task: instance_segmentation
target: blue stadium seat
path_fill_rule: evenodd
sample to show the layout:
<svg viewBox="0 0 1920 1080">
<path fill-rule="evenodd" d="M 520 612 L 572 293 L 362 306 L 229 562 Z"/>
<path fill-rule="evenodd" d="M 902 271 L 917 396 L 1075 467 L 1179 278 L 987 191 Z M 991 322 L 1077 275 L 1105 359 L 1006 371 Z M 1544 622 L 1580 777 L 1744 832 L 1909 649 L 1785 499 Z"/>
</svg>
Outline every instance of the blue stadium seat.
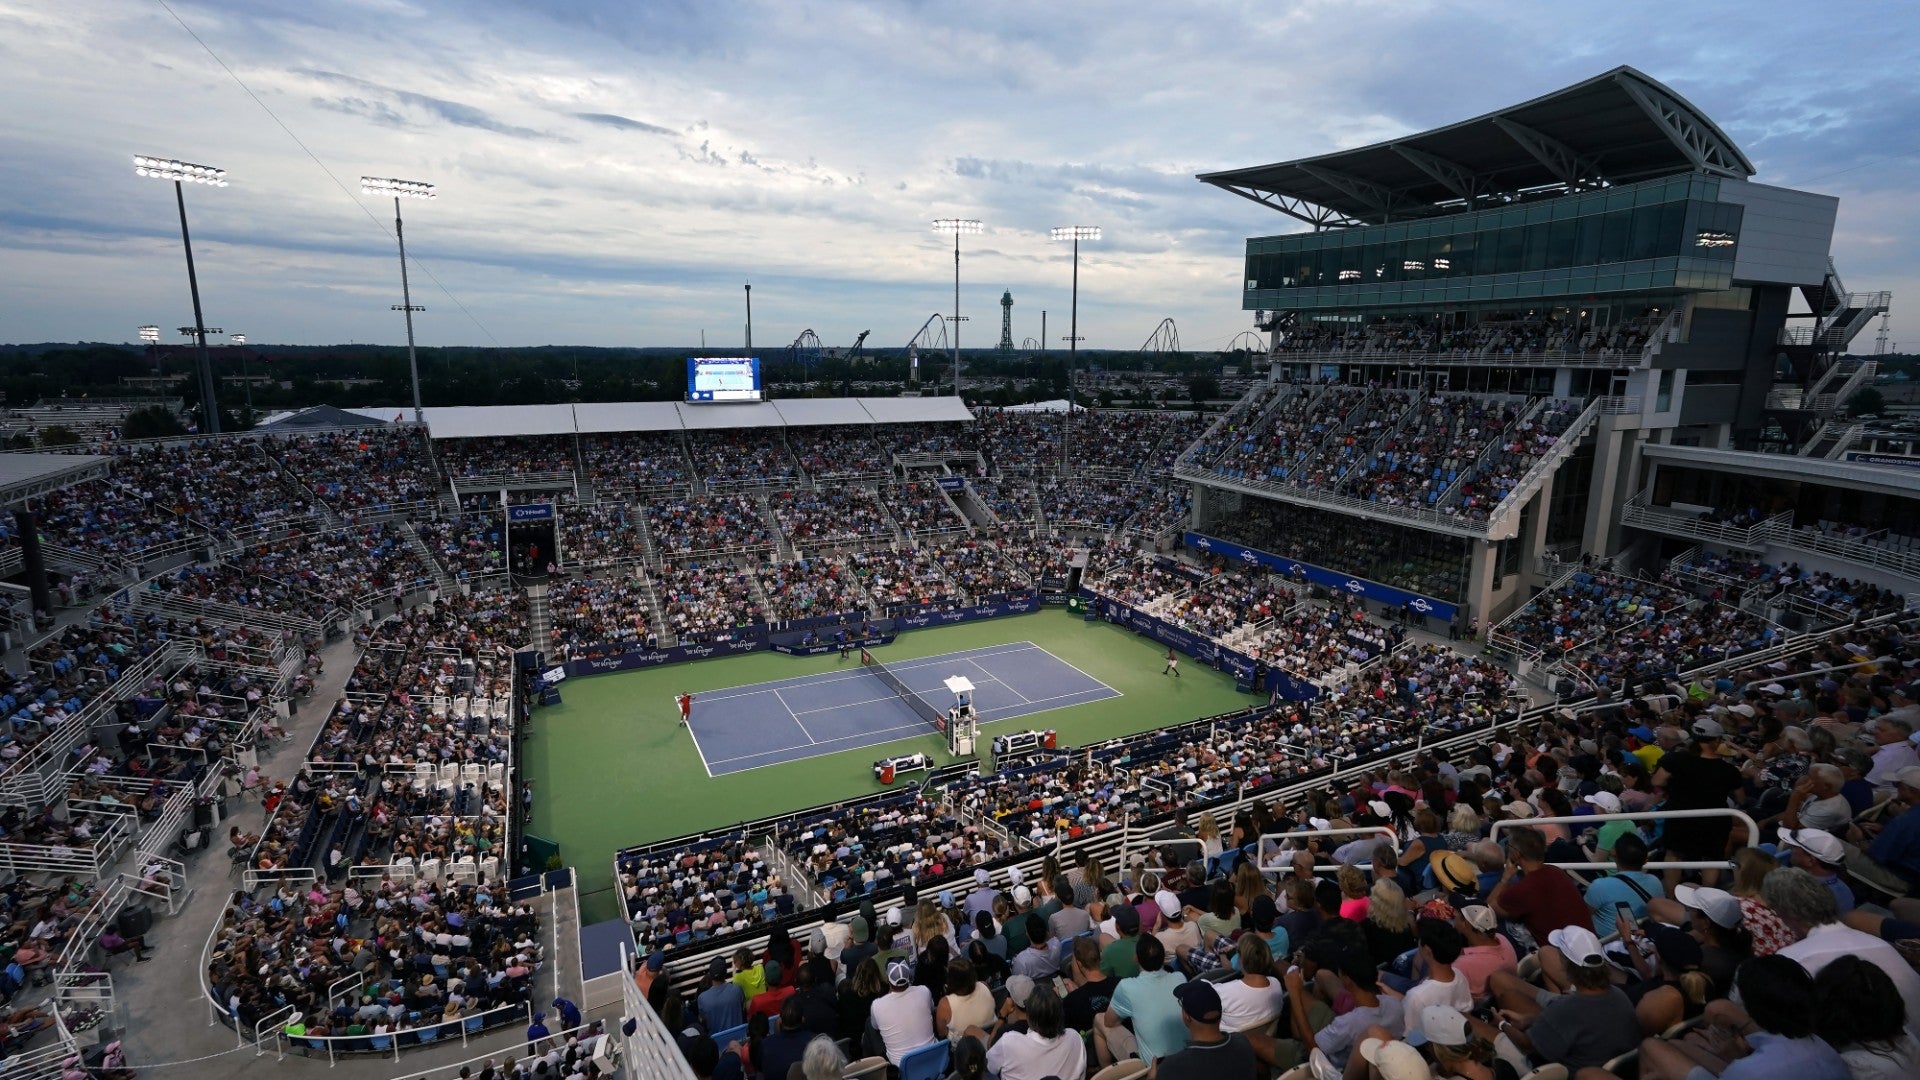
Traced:
<svg viewBox="0 0 1920 1080">
<path fill-rule="evenodd" d="M 947 1041 L 942 1040 L 909 1052 L 902 1058 L 899 1068 L 900 1080 L 940 1080 L 947 1075 L 950 1045 Z"/>
</svg>

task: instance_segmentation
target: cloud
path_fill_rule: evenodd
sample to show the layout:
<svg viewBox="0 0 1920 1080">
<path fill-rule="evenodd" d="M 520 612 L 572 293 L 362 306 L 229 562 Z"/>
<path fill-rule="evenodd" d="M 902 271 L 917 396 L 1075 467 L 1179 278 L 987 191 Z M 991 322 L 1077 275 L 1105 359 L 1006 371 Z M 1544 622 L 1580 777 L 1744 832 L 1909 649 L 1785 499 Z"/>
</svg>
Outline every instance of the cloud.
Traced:
<svg viewBox="0 0 1920 1080">
<path fill-rule="evenodd" d="M 929 311 L 952 306 L 952 244 L 926 228 L 936 216 L 981 217 L 989 234 L 965 242 L 962 308 L 989 323 L 1002 288 L 1015 293 L 1016 339 L 1038 335 L 1039 311 L 1067 311 L 1071 256 L 1046 230 L 1065 221 L 1102 225 L 1105 237 L 1081 250 L 1080 324 L 1088 347 L 1133 347 L 1171 314 L 1189 346 L 1225 342 L 1250 324 L 1237 288 L 1245 238 L 1298 230 L 1299 223 L 1194 181 L 1193 174 L 1339 149 L 1461 120 L 1630 63 L 1667 83 L 1713 116 L 1762 168 L 1758 180 L 1837 194 L 1843 201 L 1833 251 L 1851 286 L 1913 293 L 1920 227 L 1911 132 L 1920 128 L 1920 86 L 1905 76 L 1920 56 L 1920 25 L 1909 19 L 1828 20 L 1818 50 L 1805 49 L 1802 10 L 1779 0 L 1685 6 L 1651 0 L 1437 3 L 1432 0 L 1226 0 L 1165 18 L 1071 0 L 1046 5 L 980 0 L 962 21 L 935 5 L 859 0 L 824 6 L 762 0 L 532 5 L 512 0 L 354 0 L 348 5 L 287 5 L 269 0 L 170 0 L 174 9 L 300 139 L 297 146 L 162 9 L 141 5 L 0 1 L 0 56 L 19 87 L 0 175 L 13 200 L 0 217 L 0 290 L 9 298 L 5 335 L 24 340 L 123 338 L 139 323 L 188 321 L 170 193 L 129 175 L 124 152 L 180 153 L 230 169 L 232 188 L 188 195 L 207 315 L 266 341 L 394 340 L 391 212 L 334 183 L 367 172 L 433 180 L 443 197 L 407 211 L 408 250 L 504 343 L 683 343 L 739 331 L 739 279 L 753 275 L 756 335 L 785 342 L 809 325 L 828 341 L 906 339 Z M 428 344 L 488 344 L 430 279 L 417 278 Z M 100 57 L 138 56 L 99 80 Z"/>
<path fill-rule="evenodd" d="M 557 135 L 522 126 L 506 123 L 483 109 L 468 104 L 386 86 L 339 73 L 322 70 L 308 70 L 299 72 L 322 82 L 352 87 L 390 98 L 399 103 L 425 112 L 457 127 L 480 130 L 519 139 L 561 139 Z M 382 103 L 362 103 L 375 111 L 375 118 L 385 122 L 385 116 L 399 114 Z M 356 99 L 344 99 L 326 107 L 334 107 Z"/>
<path fill-rule="evenodd" d="M 677 133 L 671 129 L 616 114 L 596 112 L 578 112 L 571 114 L 577 119 L 604 126 L 630 131 L 667 136 L 672 136 Z"/>
</svg>

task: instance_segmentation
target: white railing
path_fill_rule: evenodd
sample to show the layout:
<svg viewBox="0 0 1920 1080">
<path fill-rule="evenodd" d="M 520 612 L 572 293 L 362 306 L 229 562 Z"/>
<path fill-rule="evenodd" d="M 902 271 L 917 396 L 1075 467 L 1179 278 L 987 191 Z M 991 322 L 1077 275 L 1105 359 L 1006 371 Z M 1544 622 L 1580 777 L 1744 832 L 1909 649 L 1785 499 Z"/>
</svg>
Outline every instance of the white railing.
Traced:
<svg viewBox="0 0 1920 1080">
<path fill-rule="evenodd" d="M 1500 832 L 1517 827 L 1557 824 L 1580 826 L 1603 824 L 1610 821 L 1651 822 L 1709 818 L 1729 818 L 1745 826 L 1747 847 L 1755 846 L 1760 831 L 1755 821 L 1743 811 L 1727 808 L 1709 809 L 1611 813 L 1554 817 L 1539 817 L 1496 821 L 1490 826 L 1489 837 L 1498 842 Z M 1702 861 L 1671 860 L 1645 863 L 1646 870 L 1688 870 L 1725 869 L 1731 864 L 1728 859 Z M 1566 869 L 1609 870 L 1618 869 L 1615 862 L 1581 862 L 1550 864 Z"/>
<path fill-rule="evenodd" d="M 1555 444 L 1530 467 L 1502 499 L 1486 521 L 1489 537 L 1505 529 L 1506 524 L 1520 509 L 1538 486 L 1571 455 L 1605 406 L 1606 399 L 1602 398 L 1590 404 L 1556 440 Z"/>
<path fill-rule="evenodd" d="M 33 744 L 7 771 L 0 783 L 0 804 L 22 806 L 42 805 L 54 795 L 54 786 L 62 782 L 67 755 L 89 737 L 92 728 L 110 714 L 115 706 L 161 671 L 171 672 L 197 659 L 201 651 L 196 643 L 175 639 L 124 670 L 116 682 Z"/>
<path fill-rule="evenodd" d="M 620 1029 L 623 1048 L 621 1067 L 623 1075 L 651 1080 L 697 1080 L 674 1036 L 654 1011 L 633 979 L 622 979 L 625 1016 L 633 1022 L 631 1032 L 624 1026 Z M 621 971 L 632 970 L 634 957 L 624 944 L 621 950 Z"/>
<path fill-rule="evenodd" d="M 1363 837 L 1375 834 L 1384 842 L 1397 846 L 1399 838 L 1394 829 L 1384 826 L 1369 826 L 1322 830 L 1262 834 L 1257 838 L 1256 867 L 1264 873 L 1289 873 L 1295 868 L 1291 856 L 1295 851 L 1305 849 L 1302 845 L 1332 837 Z M 1328 863 L 1314 866 L 1315 872 L 1328 873 L 1339 870 L 1339 864 Z M 1281 861 L 1269 861 L 1282 856 L 1288 856 Z"/>
<path fill-rule="evenodd" d="M 18 874 L 44 872 L 56 874 L 100 878 L 106 875 L 122 850 L 132 841 L 134 815 L 110 815 L 96 820 L 104 826 L 93 838 L 90 846 L 56 845 L 6 842 L 0 844 L 0 868 Z"/>
</svg>

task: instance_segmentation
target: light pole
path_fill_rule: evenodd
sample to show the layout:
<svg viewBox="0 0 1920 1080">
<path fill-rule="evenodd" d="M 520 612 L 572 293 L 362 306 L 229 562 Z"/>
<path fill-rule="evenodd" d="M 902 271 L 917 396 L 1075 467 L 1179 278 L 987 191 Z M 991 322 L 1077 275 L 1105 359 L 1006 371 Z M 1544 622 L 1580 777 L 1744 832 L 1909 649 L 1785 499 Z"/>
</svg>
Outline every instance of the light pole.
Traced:
<svg viewBox="0 0 1920 1080">
<path fill-rule="evenodd" d="M 245 389 L 245 398 L 247 411 L 246 415 L 247 425 L 251 427 L 254 409 L 251 398 L 251 386 L 250 373 L 245 347 L 247 340 L 246 335 L 242 333 L 232 333 L 228 335 L 230 345 L 240 348 L 240 356 L 243 372 L 243 385 Z"/>
<path fill-rule="evenodd" d="M 1077 333 L 1077 274 L 1079 245 L 1082 239 L 1092 241 L 1101 239 L 1100 226 L 1068 225 L 1051 229 L 1051 239 L 1055 241 L 1071 240 L 1073 247 L 1073 262 L 1069 344 L 1070 348 L 1068 390 L 1068 409 L 1063 444 L 1061 472 L 1067 471 L 1070 453 L 1071 437 L 1076 399 L 1074 382 L 1077 357 L 1077 343 L 1080 339 Z"/>
<path fill-rule="evenodd" d="M 984 230 L 982 222 L 977 219 L 942 218 L 933 220 L 933 230 L 940 233 L 951 233 L 954 237 L 954 314 L 949 318 L 953 325 L 952 341 L 955 389 L 956 396 L 961 396 L 960 324 L 966 319 L 960 313 L 960 236 L 964 234 L 981 234 Z"/>
<path fill-rule="evenodd" d="M 363 193 L 393 197 L 395 209 L 395 233 L 399 251 L 403 291 L 403 305 L 391 305 L 390 310 L 400 310 L 404 312 L 408 346 L 408 355 L 416 424 L 423 421 L 423 416 L 412 313 L 426 309 L 411 304 L 401 210 L 401 198 L 433 199 L 437 197 L 434 184 L 400 179 L 362 176 L 361 183 Z"/>
<path fill-rule="evenodd" d="M 220 434 L 220 424 L 206 339 L 207 332 L 198 291 L 183 193 L 183 183 L 192 182 L 217 187 L 227 187 L 226 170 L 177 160 L 135 155 L 133 159 L 137 176 L 174 182 L 195 321 L 192 331 L 197 343 L 204 418 L 207 434 Z"/>
</svg>

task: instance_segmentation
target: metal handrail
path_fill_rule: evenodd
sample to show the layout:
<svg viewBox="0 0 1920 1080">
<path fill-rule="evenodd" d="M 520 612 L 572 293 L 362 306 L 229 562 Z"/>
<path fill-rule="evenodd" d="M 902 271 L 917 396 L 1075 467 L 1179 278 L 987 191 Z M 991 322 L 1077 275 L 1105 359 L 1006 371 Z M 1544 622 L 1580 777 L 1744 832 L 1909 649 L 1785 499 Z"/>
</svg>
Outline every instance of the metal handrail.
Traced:
<svg viewBox="0 0 1920 1080">
<path fill-rule="evenodd" d="M 1692 810 L 1670 810 L 1512 819 L 1504 819 L 1491 823 L 1489 838 L 1497 841 L 1499 832 L 1509 828 L 1547 824 L 1590 825 L 1616 821 L 1666 821 L 1729 817 L 1746 827 L 1746 847 L 1754 847 L 1760 831 L 1754 819 L 1743 811 L 1732 808 L 1709 808 Z M 1726 869 L 1731 861 L 1723 859 L 1715 861 L 1672 860 L 1646 863 L 1644 868 L 1652 870 L 1676 869 L 1683 870 Z M 1562 869 L 1610 870 L 1619 868 L 1617 862 L 1581 862 L 1547 863 Z"/>
<path fill-rule="evenodd" d="M 1397 844 L 1400 837 L 1394 829 L 1384 826 L 1365 826 L 1348 828 L 1261 834 L 1257 838 L 1257 868 L 1264 873 L 1276 873 L 1291 872 L 1294 868 L 1291 859 L 1284 863 L 1265 861 L 1269 855 L 1278 855 L 1288 849 L 1283 841 L 1310 841 L 1326 837 L 1380 835 L 1385 842 Z M 1339 864 L 1315 865 L 1315 872 L 1327 872 L 1339 870 Z M 1275 841 L 1270 848 L 1269 841 Z"/>
</svg>

